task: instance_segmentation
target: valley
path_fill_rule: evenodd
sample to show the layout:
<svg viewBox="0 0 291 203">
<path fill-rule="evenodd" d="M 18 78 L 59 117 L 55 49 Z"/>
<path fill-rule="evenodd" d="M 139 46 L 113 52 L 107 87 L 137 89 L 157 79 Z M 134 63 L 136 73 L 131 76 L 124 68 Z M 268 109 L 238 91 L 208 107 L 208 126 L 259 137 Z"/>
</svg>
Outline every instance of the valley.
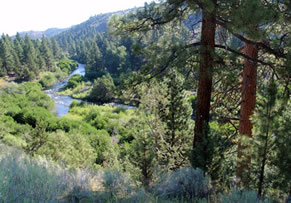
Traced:
<svg viewBox="0 0 291 203">
<path fill-rule="evenodd" d="M 196 1 L 165 1 L 147 2 L 141 7 L 91 16 L 88 20 L 64 29 L 54 28 L 39 32 L 21 32 L 11 37 L 3 33 L 0 39 L 0 202 L 205 202 L 214 203 L 275 202 L 289 203 L 291 195 L 291 138 L 290 61 L 291 57 L 290 12 L 291 8 L 288 1 L 267 1 L 259 0 L 225 1 L 208 0 Z M 67 12 L 68 8 L 62 8 L 62 12 Z"/>
</svg>

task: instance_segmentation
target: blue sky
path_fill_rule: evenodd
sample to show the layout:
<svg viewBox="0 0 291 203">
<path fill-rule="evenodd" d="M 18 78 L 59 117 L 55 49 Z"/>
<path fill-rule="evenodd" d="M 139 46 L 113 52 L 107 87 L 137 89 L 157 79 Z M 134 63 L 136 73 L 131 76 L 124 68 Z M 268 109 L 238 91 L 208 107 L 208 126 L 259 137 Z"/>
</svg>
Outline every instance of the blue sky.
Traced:
<svg viewBox="0 0 291 203">
<path fill-rule="evenodd" d="M 4 0 L 1 2 L 0 19 L 0 34 L 4 33 L 6 34 L 13 35 L 17 32 L 33 30 L 36 31 L 40 31 L 55 27 L 59 28 L 63 28 L 78 24 L 86 20 L 91 16 L 102 13 L 127 9 L 128 8 L 143 6 L 145 2 L 150 2 L 153 0 Z"/>
</svg>

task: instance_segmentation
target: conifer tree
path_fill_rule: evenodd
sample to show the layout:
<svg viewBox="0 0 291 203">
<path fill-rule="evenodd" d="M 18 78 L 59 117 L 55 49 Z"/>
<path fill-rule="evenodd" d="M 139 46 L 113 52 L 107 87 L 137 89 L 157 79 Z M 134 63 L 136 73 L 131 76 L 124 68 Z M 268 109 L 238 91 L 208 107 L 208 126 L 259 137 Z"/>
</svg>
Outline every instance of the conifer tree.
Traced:
<svg viewBox="0 0 291 203">
<path fill-rule="evenodd" d="M 23 65 L 24 63 L 24 55 L 23 46 L 17 37 L 14 41 L 14 49 L 18 57 L 21 64 Z"/>
<path fill-rule="evenodd" d="M 88 61 L 86 65 L 86 75 L 87 77 L 92 79 L 97 78 L 98 74 L 100 76 L 105 73 L 102 60 L 102 55 L 95 41 L 93 41 L 89 51 L 88 60 Z"/>
<path fill-rule="evenodd" d="M 254 142 L 255 146 L 254 148 L 255 152 L 251 154 L 258 163 L 259 168 L 258 179 L 258 195 L 262 197 L 263 193 L 265 176 L 265 171 L 270 160 L 272 156 L 271 151 L 273 147 L 274 137 L 272 137 L 272 132 L 276 126 L 276 122 L 275 120 L 278 115 L 277 108 L 277 98 L 278 90 L 276 85 L 273 79 L 271 79 L 270 83 L 267 88 L 265 92 L 260 93 L 265 94 L 259 103 L 256 111 L 253 117 L 254 123 L 256 127 L 254 131 Z"/>
<path fill-rule="evenodd" d="M 147 124 L 143 119 L 145 115 L 143 113 L 139 112 L 138 114 L 139 116 L 138 120 L 132 119 L 134 120 L 130 121 L 130 125 L 129 125 L 134 136 L 134 139 L 130 145 L 128 155 L 129 153 L 129 160 L 133 166 L 137 168 L 140 174 L 141 180 L 145 186 L 148 186 L 152 178 L 152 177 L 154 170 L 156 161 L 155 156 L 154 139 L 152 135 L 148 125 Z"/>
<path fill-rule="evenodd" d="M 53 56 L 48 43 L 48 39 L 43 36 L 41 42 L 40 50 L 40 54 L 41 54 L 45 61 L 47 70 L 50 71 L 54 71 L 55 69 L 54 70 L 54 65 Z"/>
<path fill-rule="evenodd" d="M 62 57 L 61 53 L 61 49 L 55 38 L 53 38 L 51 39 L 52 49 L 53 55 L 56 60 L 60 60 Z"/>
<path fill-rule="evenodd" d="M 163 82 L 158 82 L 154 81 L 149 84 L 142 85 L 140 91 L 140 102 L 139 110 L 145 114 L 145 122 L 149 128 L 152 139 L 155 152 L 155 159 L 162 170 L 174 170 L 184 166 L 190 164 L 188 157 L 191 148 L 191 144 L 193 128 L 193 124 L 191 118 L 192 111 L 190 103 L 187 101 L 187 97 L 184 88 L 183 90 L 184 80 L 180 74 L 173 70 Z"/>
<path fill-rule="evenodd" d="M 200 58 L 199 73 L 198 92 L 196 116 L 194 133 L 193 148 L 201 145 L 205 137 L 207 137 L 208 132 L 208 128 L 210 105 L 210 100 L 212 89 L 212 78 L 214 67 L 214 54 L 216 23 L 216 12 L 217 0 L 207 0 L 199 2 L 190 1 L 166 1 L 159 4 L 152 3 L 150 4 L 145 4 L 144 9 L 126 18 L 121 19 L 120 23 L 114 26 L 119 30 L 130 32 L 139 32 L 137 31 L 145 32 L 149 30 L 157 30 L 159 26 L 173 22 L 185 20 L 187 14 L 191 12 L 195 12 L 200 9 L 202 9 L 202 30 L 200 43 L 194 43 L 190 46 L 189 44 L 183 47 L 174 47 L 173 50 L 168 50 L 172 53 L 169 58 L 164 60 L 169 60 L 165 68 L 162 63 L 162 71 L 168 68 L 173 59 L 180 58 L 178 57 L 184 58 L 182 50 L 186 48 L 194 47 L 196 45 L 200 45 Z M 193 161 L 193 166 L 203 168 L 205 171 L 206 167 L 206 163 L 204 159 L 208 159 L 208 156 L 203 149 L 198 154 L 204 158 Z M 179 50 L 181 51 L 179 56 Z M 191 54 L 194 55 L 195 52 Z"/>
<path fill-rule="evenodd" d="M 0 76 L 5 76 L 5 74 L 6 74 L 2 65 L 2 59 L 0 56 Z"/>
<path fill-rule="evenodd" d="M 26 35 L 25 37 L 24 44 L 24 60 L 25 64 L 30 72 L 31 70 L 32 72 L 37 74 L 39 71 L 39 70 L 36 63 L 37 59 L 35 58 L 37 57 L 35 48 L 30 38 Z"/>
<path fill-rule="evenodd" d="M 4 73 L 7 74 L 9 72 L 14 71 L 14 63 L 13 56 L 10 48 L 8 43 L 7 45 L 6 36 L 2 35 L 0 42 L 0 56 L 2 59 L 2 68 Z"/>
<path fill-rule="evenodd" d="M 282 54 L 274 49 L 268 44 L 272 40 L 271 33 L 267 33 L 267 26 L 273 27 L 277 26 L 279 13 L 274 8 L 274 4 L 270 3 L 266 5 L 264 1 L 258 0 L 247 0 L 240 2 L 234 2 L 234 6 L 232 9 L 232 14 L 227 17 L 228 21 L 224 19 L 224 23 L 221 23 L 221 18 L 219 24 L 225 27 L 237 37 L 245 43 L 244 50 L 244 61 L 243 78 L 241 90 L 242 98 L 240 110 L 240 115 L 239 132 L 242 141 L 245 136 L 252 137 L 252 133 L 253 127 L 251 118 L 255 110 L 256 99 L 257 77 L 258 51 L 268 52 L 270 54 L 274 54 L 278 56 Z M 238 156 L 239 160 L 237 168 L 237 174 L 241 179 L 244 186 L 248 187 L 248 183 L 250 174 L 250 157 L 242 152 L 248 147 L 240 141 L 238 147 Z"/>
<path fill-rule="evenodd" d="M 240 135 L 244 136 L 245 135 L 251 138 L 252 136 L 252 124 L 251 117 L 253 114 L 255 109 L 256 101 L 257 76 L 257 65 L 255 61 L 251 61 L 247 59 L 245 59 L 244 63 L 243 78 L 241 90 L 242 94 L 242 101 L 240 111 L 240 118 L 239 131 Z M 238 158 L 242 159 L 238 164 L 238 170 L 237 172 L 239 177 L 241 178 L 244 185 L 248 185 L 250 161 L 250 156 L 243 156 L 242 152 L 244 147 L 241 141 L 238 146 Z M 246 44 L 244 50 L 245 48 L 245 54 L 253 59 L 257 59 L 258 53 L 258 49 L 254 45 L 250 44 Z"/>
<path fill-rule="evenodd" d="M 166 89 L 165 90 L 166 101 L 159 101 L 158 107 L 159 111 L 158 114 L 159 118 L 164 125 L 164 133 L 163 138 L 159 141 L 160 149 L 158 153 L 160 162 L 168 166 L 171 170 L 179 168 L 184 166 L 189 163 L 188 158 L 188 154 L 191 148 L 189 144 L 185 144 L 190 142 L 193 128 L 193 124 L 191 119 L 192 109 L 187 99 L 183 85 L 184 85 L 184 80 L 182 75 L 177 72 L 174 70 L 169 73 L 169 75 L 164 81 Z"/>
</svg>

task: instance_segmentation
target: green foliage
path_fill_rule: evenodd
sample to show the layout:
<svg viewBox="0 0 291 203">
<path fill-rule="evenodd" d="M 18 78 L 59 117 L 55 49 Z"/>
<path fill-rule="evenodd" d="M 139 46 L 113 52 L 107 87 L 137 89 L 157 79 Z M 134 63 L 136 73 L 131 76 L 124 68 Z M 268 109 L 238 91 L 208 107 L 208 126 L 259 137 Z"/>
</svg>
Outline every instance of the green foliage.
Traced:
<svg viewBox="0 0 291 203">
<path fill-rule="evenodd" d="M 86 77 L 90 79 L 93 79 L 101 76 L 105 74 L 104 64 L 103 63 L 102 59 L 102 55 L 97 44 L 96 43 L 94 40 L 89 50 L 88 57 L 88 61 L 86 64 Z"/>
<path fill-rule="evenodd" d="M 50 72 L 46 72 L 48 73 L 45 73 L 41 79 L 40 78 L 39 82 L 43 88 L 47 88 L 51 87 L 58 82 L 58 79 L 57 79 L 55 74 Z"/>
<path fill-rule="evenodd" d="M 78 66 L 78 63 L 75 61 L 67 59 L 64 59 L 60 60 L 57 64 L 57 65 L 61 70 L 61 71 L 66 73 L 69 74 L 75 70 Z"/>
<path fill-rule="evenodd" d="M 266 25 L 271 22 L 274 23 L 279 19 L 279 13 L 274 9 L 276 5 L 269 4 L 264 6 L 261 0 L 247 0 L 243 2 L 241 2 L 239 6 L 235 8 L 233 6 L 232 11 L 233 12 L 230 18 L 230 26 L 237 32 L 243 32 L 249 38 L 253 39 L 257 41 L 261 39 L 266 36 L 265 29 L 262 29 L 262 26 L 257 26 L 260 25 Z M 248 23 L 243 23 L 246 22 Z"/>
<path fill-rule="evenodd" d="M 160 165 L 161 165 L 167 170 L 171 170 L 182 167 L 189 164 L 188 157 L 191 145 L 193 130 L 193 122 L 191 119 L 192 110 L 184 89 L 182 88 L 184 83 L 183 77 L 173 70 L 163 82 L 159 83 L 154 81 L 149 84 L 142 85 L 139 91 L 140 98 L 140 102 L 139 110 L 143 112 L 145 116 L 144 119 L 151 131 L 151 136 L 153 137 L 155 145 L 155 152 Z"/>
<path fill-rule="evenodd" d="M 47 38 L 43 37 L 41 41 L 35 40 L 30 39 L 27 35 L 23 38 L 18 33 L 13 41 L 8 35 L 2 35 L 0 42 L 0 76 L 9 76 L 11 80 L 24 81 L 29 81 L 33 80 L 38 76 L 40 72 L 46 72 L 44 71 L 54 72 L 56 71 L 55 60 L 60 59 L 60 51 L 57 47 L 59 46 L 56 41 L 52 39 L 52 47 L 51 44 L 51 40 Z"/>
<path fill-rule="evenodd" d="M 53 133 L 48 134 L 47 141 L 38 149 L 38 154 L 43 155 L 53 160 L 61 162 L 68 166 L 75 168 L 84 168 L 91 167 L 96 159 L 96 155 L 94 149 L 90 144 L 89 139 L 77 132 L 64 133 L 63 131 L 58 131 Z"/>
<path fill-rule="evenodd" d="M 41 107 L 49 110 L 53 108 L 53 103 L 49 96 L 42 92 L 41 89 L 41 85 L 37 83 L 31 83 L 27 82 L 29 83 L 23 83 L 19 85 L 12 83 L 2 88 L 0 93 L 1 95 L 0 101 L 2 104 L 5 110 L 9 115 L 13 115 L 18 112 L 21 108 L 28 107 Z"/>
<path fill-rule="evenodd" d="M 121 154 L 128 170 L 135 179 L 142 182 L 146 187 L 152 182 L 157 171 L 163 171 L 174 170 L 189 164 L 188 158 L 188 154 L 190 150 L 193 125 L 191 118 L 192 110 L 186 94 L 182 87 L 183 85 L 183 78 L 178 73 L 173 71 L 163 82 L 152 81 L 150 84 L 146 83 L 139 85 L 137 89 L 140 104 L 136 112 L 136 116 L 128 122 L 126 126 L 127 130 L 122 133 L 119 142 L 123 144 Z"/>
<path fill-rule="evenodd" d="M 194 120 L 195 117 L 197 104 L 197 95 L 193 96 L 190 96 L 189 99 L 190 104 L 191 102 L 191 106 L 193 110 L 193 112 L 191 116 Z"/>
<path fill-rule="evenodd" d="M 48 137 L 48 134 L 44 131 L 46 131 L 47 124 L 43 121 L 38 121 L 35 123 L 35 127 L 33 130 L 31 134 L 26 142 L 25 151 L 29 154 L 33 156 L 47 141 Z"/>
<path fill-rule="evenodd" d="M 94 150 L 95 154 L 95 163 L 99 165 L 104 164 L 102 163 L 106 161 L 105 153 L 108 152 L 111 146 L 111 140 L 109 135 L 107 131 L 105 130 L 100 130 L 96 132 L 98 133 L 92 134 L 89 137 L 90 144 Z"/>
<path fill-rule="evenodd" d="M 203 168 L 206 172 L 213 180 L 217 181 L 221 184 L 220 186 L 222 190 L 225 186 L 229 185 L 229 180 L 235 171 L 235 163 L 236 159 L 229 155 L 236 150 L 235 145 L 232 138 L 235 134 L 235 130 L 231 124 L 220 124 L 217 122 L 210 122 L 209 128 L 210 128 L 208 137 L 204 137 L 200 145 L 195 148 L 192 152 L 191 161 L 192 166 L 195 167 Z M 227 185 L 222 185 L 226 183 Z"/>
<path fill-rule="evenodd" d="M 279 87 L 281 86 L 272 79 L 268 83 L 262 85 L 259 99 L 258 99 L 256 111 L 252 119 L 255 127 L 253 131 L 253 139 L 250 141 L 251 147 L 248 152 L 252 158 L 252 175 L 253 175 L 251 184 L 254 188 L 258 186 L 259 193 L 278 198 L 282 198 L 287 195 L 290 189 L 291 185 L 290 186 L 291 174 L 289 168 L 291 167 L 290 162 L 291 160 L 290 155 L 290 151 L 288 147 L 291 143 L 288 135 L 290 130 L 290 103 L 283 91 L 284 89 Z"/>
<path fill-rule="evenodd" d="M 55 161 L 61 161 L 72 167 L 89 167 L 95 164 L 101 164 L 105 161 L 104 153 L 109 150 L 110 137 L 107 131 L 99 131 L 87 123 L 77 120 L 72 120 L 65 118 L 56 118 L 53 114 L 48 111 L 51 107 L 51 101 L 49 97 L 42 92 L 39 83 L 24 83 L 20 85 L 12 84 L 7 86 L 1 90 L 0 102 L 4 105 L 3 111 L 0 115 L 1 125 L 0 137 L 5 143 L 25 149 L 26 152 L 32 155 L 42 154 L 50 158 Z"/>
<path fill-rule="evenodd" d="M 126 129 L 125 128 L 127 124 L 133 116 L 134 111 L 133 110 L 129 110 L 118 112 L 115 110 L 120 108 L 118 107 L 112 107 L 108 105 L 100 106 L 95 105 L 91 105 L 79 103 L 80 104 L 74 104 L 70 111 L 68 115 L 68 117 L 73 116 L 79 117 L 79 120 L 82 120 L 87 122 L 88 123 L 92 126 L 99 130 L 106 130 L 110 135 L 115 136 L 122 136 L 121 133 L 126 133 Z"/>
<path fill-rule="evenodd" d="M 74 88 L 78 86 L 78 83 L 80 83 L 86 80 L 85 79 L 83 76 L 82 76 L 78 74 L 74 75 L 71 77 L 70 78 L 68 81 L 67 85 L 64 87 L 65 89 L 70 88 Z"/>
<path fill-rule="evenodd" d="M 123 147 L 125 155 L 129 162 L 134 166 L 134 170 L 130 169 L 129 165 L 126 167 L 128 171 L 130 171 L 132 177 L 134 177 L 138 180 L 142 182 L 144 186 L 148 186 L 152 180 L 152 178 L 157 162 L 155 159 L 154 137 L 151 135 L 151 131 L 149 127 L 146 123 L 147 122 L 140 119 L 135 119 L 130 120 L 128 124 L 128 128 L 130 128 L 129 133 L 130 137 L 128 136 L 123 136 L 121 141 L 125 143 Z M 139 113 L 140 118 L 142 117 Z"/>
<path fill-rule="evenodd" d="M 41 40 L 40 53 L 42 58 L 44 59 L 45 65 L 48 71 L 55 71 L 55 67 L 56 69 L 54 62 L 52 50 L 51 50 L 48 39 L 43 36 Z"/>
<path fill-rule="evenodd" d="M 106 170 L 101 178 L 104 187 L 97 192 L 79 185 L 75 181 L 84 181 L 77 178 L 73 180 L 67 177 L 76 175 L 48 162 L 40 162 L 27 156 L 10 153 L 4 155 L 0 154 L 0 201 L 33 202 L 59 201 L 61 196 L 69 201 L 89 201 L 170 202 L 209 201 L 210 191 L 209 180 L 200 169 L 186 168 L 178 169 L 190 165 L 188 158 L 192 147 L 193 123 L 192 119 L 196 108 L 195 81 L 197 77 L 197 66 L 203 61 L 199 55 L 201 45 L 197 39 L 200 35 L 201 9 L 204 23 L 204 14 L 214 13 L 219 19 L 216 34 L 216 49 L 214 55 L 215 71 L 211 72 L 213 79 L 213 98 L 211 108 L 212 113 L 210 125 L 204 126 L 209 135 L 202 138 L 202 142 L 192 152 L 191 161 L 193 167 L 199 167 L 212 178 L 215 192 L 222 192 L 231 186 L 230 179 L 235 174 L 236 152 L 235 139 L 241 93 L 238 87 L 242 61 L 229 51 L 242 53 L 240 39 L 245 36 L 260 48 L 260 60 L 257 60 L 260 80 L 258 86 L 259 93 L 257 110 L 252 120 L 254 125 L 253 138 L 246 140 L 250 147 L 245 149 L 252 159 L 249 189 L 257 189 L 260 196 L 270 196 L 282 199 L 291 191 L 290 159 L 290 101 L 289 96 L 290 37 L 289 32 L 290 16 L 287 12 L 290 6 L 286 1 L 281 1 L 279 6 L 273 2 L 257 0 L 235 1 L 219 1 L 207 0 L 199 2 L 189 1 L 168 1 L 152 2 L 128 15 L 113 18 L 108 30 L 123 36 L 121 37 L 100 31 L 105 31 L 107 19 L 113 14 L 104 14 L 90 18 L 87 22 L 74 27 L 52 39 L 32 40 L 27 36 L 23 39 L 18 33 L 13 40 L 3 34 L 0 40 L 0 76 L 9 76 L 11 80 L 32 80 L 41 77 L 39 84 L 25 83 L 18 85 L 12 83 L 0 90 L 0 140 L 5 143 L 23 149 L 35 157 L 43 155 L 54 161 L 61 162 L 73 168 L 110 168 L 115 170 Z M 109 102 L 116 99 L 117 86 L 124 80 L 128 86 L 136 84 L 129 93 L 118 87 L 123 97 L 135 98 L 133 102 L 140 105 L 134 110 L 126 110 L 121 107 L 98 106 L 72 102 L 69 114 L 62 118 L 56 118 L 50 111 L 54 105 L 48 96 L 41 92 L 41 86 L 47 88 L 76 69 L 78 63 L 65 59 L 61 60 L 55 67 L 55 61 L 64 58 L 57 41 L 71 58 L 86 64 L 86 77 L 92 81 L 86 82 L 85 78 L 78 75 L 71 77 L 63 94 L 102 103 Z M 226 202 L 259 202 L 256 192 L 232 190 L 229 195 L 221 195 L 217 201 Z M 271 84 L 267 89 L 265 83 L 271 74 L 280 82 Z M 162 76 L 150 83 L 146 84 L 144 81 L 157 76 Z M 158 178 L 161 171 L 172 171 L 168 175 Z M 136 186 L 141 182 L 148 189 L 154 189 L 146 192 L 143 187 Z M 137 185 L 133 184 L 128 175 L 120 171 L 128 172 Z M 270 66 L 259 66 L 262 61 Z M 127 78 L 131 73 L 133 80 Z M 179 72 L 184 74 L 186 80 Z"/>
<path fill-rule="evenodd" d="M 69 55 L 73 59 L 81 63 L 86 64 L 86 77 L 91 80 L 93 80 L 110 72 L 116 83 L 119 79 L 119 77 L 122 73 L 126 73 L 131 70 L 138 70 L 143 62 L 143 57 L 138 56 L 132 52 L 131 47 L 138 40 L 130 37 L 122 39 L 111 35 L 107 32 L 105 32 L 107 26 L 107 22 L 114 13 L 106 13 L 108 14 L 103 14 L 92 17 L 87 21 L 55 37 L 61 46 Z"/>
<path fill-rule="evenodd" d="M 92 87 L 92 83 L 90 81 L 84 82 L 85 81 L 86 81 L 84 77 L 82 77 L 81 82 L 77 82 L 74 80 L 73 79 L 70 83 L 70 86 L 72 86 L 72 88 L 69 88 L 66 86 L 59 91 L 58 90 L 58 94 L 63 95 L 71 96 L 72 98 L 81 99 L 86 99 L 88 98 Z"/>
<path fill-rule="evenodd" d="M 112 77 L 108 74 L 106 75 L 105 75 L 100 78 L 98 78 L 95 80 L 89 96 L 88 99 L 91 101 L 99 102 L 104 103 L 112 101 L 114 99 L 114 95 L 115 87 Z"/>
<path fill-rule="evenodd" d="M 277 122 L 278 126 L 274 131 L 274 135 L 276 136 L 274 145 L 275 149 L 273 150 L 277 152 L 275 157 L 276 157 L 273 163 L 279 169 L 274 178 L 275 182 L 274 184 L 275 188 L 278 188 L 282 190 L 286 193 L 289 191 L 290 192 L 291 173 L 289 169 L 291 167 L 290 165 L 291 161 L 290 150 L 291 139 L 289 135 L 290 135 L 291 123 L 291 112 L 290 110 L 291 108 L 290 99 L 285 107 L 287 108 L 282 112 L 282 115 L 278 118 Z M 281 181 L 277 181 L 279 180 L 279 176 Z"/>
<path fill-rule="evenodd" d="M 169 73 L 168 77 L 162 82 L 166 85 L 161 87 L 165 98 L 157 102 L 158 116 L 164 126 L 165 124 L 163 138 L 159 142 L 160 148 L 158 151 L 159 160 L 162 164 L 163 162 L 171 169 L 175 169 L 184 166 L 188 163 L 187 158 L 187 153 L 189 153 L 191 147 L 184 143 L 191 143 L 193 131 L 193 122 L 191 119 L 192 110 L 190 105 L 185 91 L 183 87 L 184 83 L 184 79 L 182 75 L 177 72 L 174 70 Z"/>
</svg>

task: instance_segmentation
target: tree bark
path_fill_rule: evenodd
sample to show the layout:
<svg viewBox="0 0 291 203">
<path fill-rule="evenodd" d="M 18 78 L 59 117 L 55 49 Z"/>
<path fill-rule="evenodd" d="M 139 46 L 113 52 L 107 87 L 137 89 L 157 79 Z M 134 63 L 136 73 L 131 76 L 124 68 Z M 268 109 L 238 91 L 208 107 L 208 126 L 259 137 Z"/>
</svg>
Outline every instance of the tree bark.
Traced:
<svg viewBox="0 0 291 203">
<path fill-rule="evenodd" d="M 255 109 L 256 99 L 257 74 L 257 66 L 256 62 L 251 60 L 245 59 L 244 62 L 243 79 L 241 93 L 242 91 L 242 101 L 240 109 L 240 115 L 239 132 L 241 139 L 245 136 L 252 137 L 252 129 L 253 125 L 250 119 L 253 114 Z M 237 175 L 241 180 L 243 185 L 247 187 L 248 186 L 250 169 L 250 156 L 243 153 L 247 146 L 244 145 L 240 139 L 238 146 L 238 156 L 239 160 L 237 170 Z M 254 59 L 258 58 L 258 49 L 255 45 L 247 43 L 244 48 L 245 55 L 246 55 Z"/>
<path fill-rule="evenodd" d="M 204 137 L 207 137 L 208 133 L 208 128 L 210 107 L 210 103 L 212 88 L 212 75 L 214 63 L 215 40 L 216 22 L 215 14 L 215 10 L 210 12 L 203 8 L 202 15 L 202 29 L 201 38 L 200 57 L 199 78 L 198 89 L 197 102 L 197 106 L 195 118 L 195 124 L 193 146 L 194 151 L 196 147 L 200 147 L 205 148 L 198 151 L 204 154 L 199 154 L 193 155 L 202 157 L 201 164 L 198 163 L 194 165 L 201 168 L 205 170 L 205 166 L 203 166 L 208 156 L 206 146 L 201 146 Z M 212 0 L 213 4 L 216 5 L 216 0 Z"/>
</svg>

